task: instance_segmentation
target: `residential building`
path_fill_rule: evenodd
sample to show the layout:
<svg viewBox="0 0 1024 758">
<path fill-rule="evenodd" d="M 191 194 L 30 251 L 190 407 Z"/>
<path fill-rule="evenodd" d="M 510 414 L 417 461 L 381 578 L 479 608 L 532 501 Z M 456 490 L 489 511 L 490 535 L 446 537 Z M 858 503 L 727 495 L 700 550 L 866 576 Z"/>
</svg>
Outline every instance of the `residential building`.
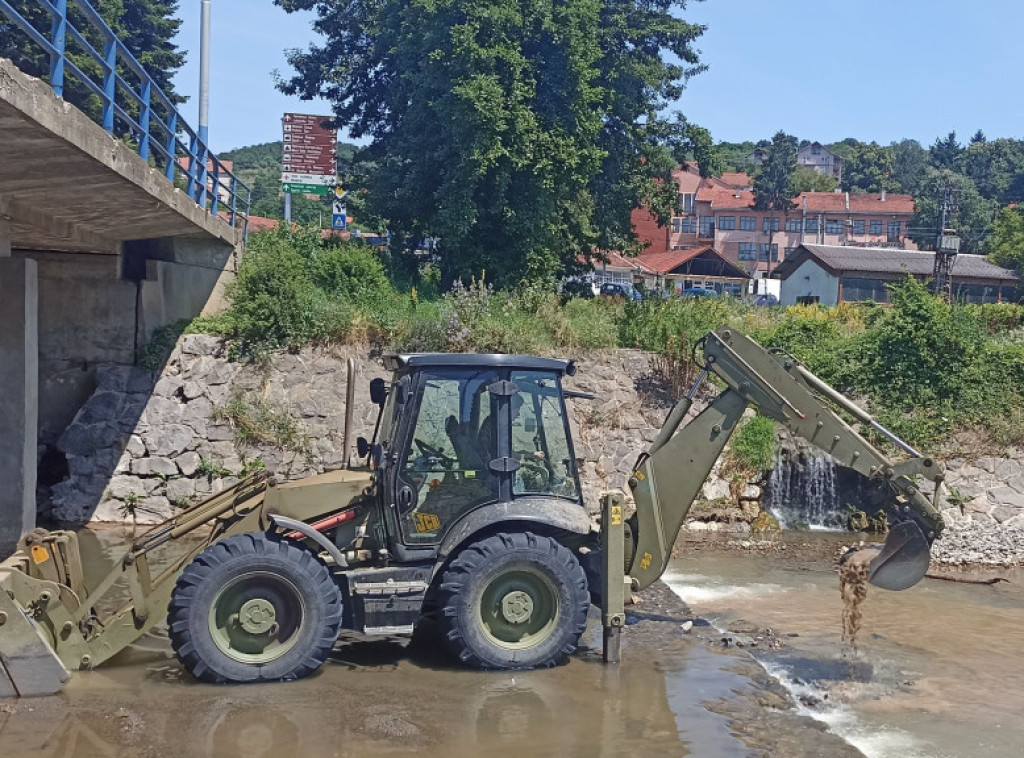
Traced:
<svg viewBox="0 0 1024 758">
<path fill-rule="evenodd" d="M 813 142 L 799 149 L 797 153 L 797 164 L 802 167 L 832 176 L 838 181 L 842 180 L 843 158 L 830 150 L 819 142 Z M 767 156 L 766 150 L 760 148 L 756 148 L 748 157 L 751 162 L 758 166 L 762 164 Z"/>
<path fill-rule="evenodd" d="M 663 252 L 644 252 L 636 259 L 641 266 L 644 285 L 648 291 L 666 291 L 677 294 L 692 288 L 697 288 L 713 290 L 721 294 L 741 295 L 745 291 L 748 277 L 743 269 L 725 258 L 709 245 L 685 250 L 675 250 Z"/>
<path fill-rule="evenodd" d="M 807 192 L 796 196 L 792 210 L 783 212 L 755 210 L 753 192 L 727 184 L 718 179 L 705 180 L 697 192 L 696 210 L 692 213 L 673 218 L 667 231 L 656 227 L 657 235 L 637 230 L 642 239 L 660 241 L 649 246 L 648 251 L 682 250 L 709 244 L 724 257 L 744 269 L 753 280 L 768 280 L 770 272 L 798 246 L 803 243 L 868 247 L 917 248 L 908 237 L 908 226 L 914 214 L 914 200 L 910 195 L 830 193 Z M 772 284 L 769 280 L 766 289 L 777 295 Z M 755 283 L 752 291 L 761 292 L 761 287 Z"/>
<path fill-rule="evenodd" d="M 666 291 L 677 294 L 692 287 L 711 289 L 724 294 L 739 294 L 743 292 L 748 278 L 744 271 L 709 247 L 703 247 L 682 251 L 646 252 L 636 257 L 627 257 L 615 252 L 606 253 L 604 261 L 591 260 L 594 268 L 593 281 L 597 286 L 605 282 L 642 285 L 647 292 Z"/>
<path fill-rule="evenodd" d="M 840 183 L 842 179 L 843 163 L 842 157 L 836 154 L 818 142 L 814 142 L 799 149 L 797 155 L 797 164 L 802 167 L 832 176 Z"/>
<path fill-rule="evenodd" d="M 784 305 L 803 303 L 828 305 L 867 300 L 883 303 L 890 301 L 887 285 L 901 280 L 910 275 L 923 280 L 931 278 L 934 266 L 934 252 L 885 248 L 857 248 L 846 246 L 802 244 L 774 270 L 772 276 L 780 280 L 780 303 Z M 1010 271 L 994 265 L 982 256 L 961 254 L 957 256 L 951 272 L 952 292 L 958 300 L 974 303 L 996 302 L 1013 298 L 1019 283 L 1018 277 Z"/>
</svg>

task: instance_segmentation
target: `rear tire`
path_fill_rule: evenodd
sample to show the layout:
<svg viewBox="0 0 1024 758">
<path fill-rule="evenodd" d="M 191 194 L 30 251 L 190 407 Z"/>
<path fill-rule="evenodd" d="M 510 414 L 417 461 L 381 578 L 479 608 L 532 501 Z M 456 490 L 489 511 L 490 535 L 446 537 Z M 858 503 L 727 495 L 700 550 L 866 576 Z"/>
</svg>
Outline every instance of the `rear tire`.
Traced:
<svg viewBox="0 0 1024 758">
<path fill-rule="evenodd" d="M 523 669 L 553 666 L 565 660 L 575 649 L 587 623 L 589 600 L 586 577 L 574 554 L 554 539 L 529 532 L 496 534 L 464 548 L 443 573 L 438 595 L 439 621 L 447 648 L 465 664 L 484 669 Z"/>
<path fill-rule="evenodd" d="M 342 618 L 342 596 L 326 566 L 304 545 L 264 534 L 242 534 L 215 543 L 194 559 L 179 577 L 168 608 L 169 639 L 183 666 L 198 680 L 217 683 L 233 683 L 293 680 L 309 675 L 323 664 L 335 643 Z"/>
</svg>

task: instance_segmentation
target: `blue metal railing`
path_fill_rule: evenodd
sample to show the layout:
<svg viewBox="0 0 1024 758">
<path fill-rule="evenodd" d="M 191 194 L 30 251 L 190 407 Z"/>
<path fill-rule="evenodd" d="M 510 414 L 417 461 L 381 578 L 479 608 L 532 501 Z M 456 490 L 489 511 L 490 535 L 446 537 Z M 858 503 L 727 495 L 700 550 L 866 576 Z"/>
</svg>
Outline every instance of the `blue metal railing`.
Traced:
<svg viewBox="0 0 1024 758">
<path fill-rule="evenodd" d="M 99 51 L 74 24 L 68 13 L 69 0 L 27 0 L 50 15 L 51 25 L 48 36 L 31 24 L 6 0 L 0 0 L 0 16 L 5 16 L 29 38 L 44 49 L 50 58 L 49 83 L 59 97 L 63 97 L 67 72 L 71 74 L 101 101 L 102 109 L 101 124 L 108 134 L 114 135 L 116 122 L 120 122 L 135 141 L 141 158 L 163 168 L 167 179 L 173 182 L 181 176 L 187 196 L 211 214 L 225 219 L 233 226 L 247 227 L 252 191 L 219 161 L 181 115 L 175 105 L 155 82 L 87 0 L 70 0 L 103 41 L 103 52 Z M 67 55 L 69 40 L 96 63 L 102 73 L 102 82 L 95 81 Z M 138 81 L 135 86 L 123 77 L 121 71 Z"/>
</svg>

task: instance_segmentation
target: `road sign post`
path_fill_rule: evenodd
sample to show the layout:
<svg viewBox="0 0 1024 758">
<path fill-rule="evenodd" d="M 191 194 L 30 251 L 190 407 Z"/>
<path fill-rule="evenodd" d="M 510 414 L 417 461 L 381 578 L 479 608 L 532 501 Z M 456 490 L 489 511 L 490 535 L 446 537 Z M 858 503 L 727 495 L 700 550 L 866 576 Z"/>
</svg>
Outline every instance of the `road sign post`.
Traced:
<svg viewBox="0 0 1024 758">
<path fill-rule="evenodd" d="M 336 230 L 347 230 L 347 207 L 344 199 L 347 195 L 347 191 L 340 187 L 335 187 L 332 212 L 332 228 Z"/>
</svg>

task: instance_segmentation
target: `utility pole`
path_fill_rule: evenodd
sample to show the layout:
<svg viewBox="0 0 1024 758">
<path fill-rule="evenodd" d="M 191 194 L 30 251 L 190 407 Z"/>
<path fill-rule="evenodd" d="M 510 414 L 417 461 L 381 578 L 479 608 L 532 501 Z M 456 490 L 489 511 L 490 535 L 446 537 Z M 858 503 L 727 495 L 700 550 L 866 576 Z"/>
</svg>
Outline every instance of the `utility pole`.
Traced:
<svg viewBox="0 0 1024 758">
<path fill-rule="evenodd" d="M 198 133 L 199 139 L 208 150 L 209 105 L 210 42 L 211 0 L 202 0 L 201 5 L 200 73 L 199 106 Z"/>
<path fill-rule="evenodd" d="M 960 190 L 949 186 L 939 187 L 940 222 L 937 238 L 933 274 L 933 293 L 952 301 L 952 268 L 960 248 L 960 238 L 957 234 L 953 223 L 959 207 L 956 195 Z"/>
</svg>

